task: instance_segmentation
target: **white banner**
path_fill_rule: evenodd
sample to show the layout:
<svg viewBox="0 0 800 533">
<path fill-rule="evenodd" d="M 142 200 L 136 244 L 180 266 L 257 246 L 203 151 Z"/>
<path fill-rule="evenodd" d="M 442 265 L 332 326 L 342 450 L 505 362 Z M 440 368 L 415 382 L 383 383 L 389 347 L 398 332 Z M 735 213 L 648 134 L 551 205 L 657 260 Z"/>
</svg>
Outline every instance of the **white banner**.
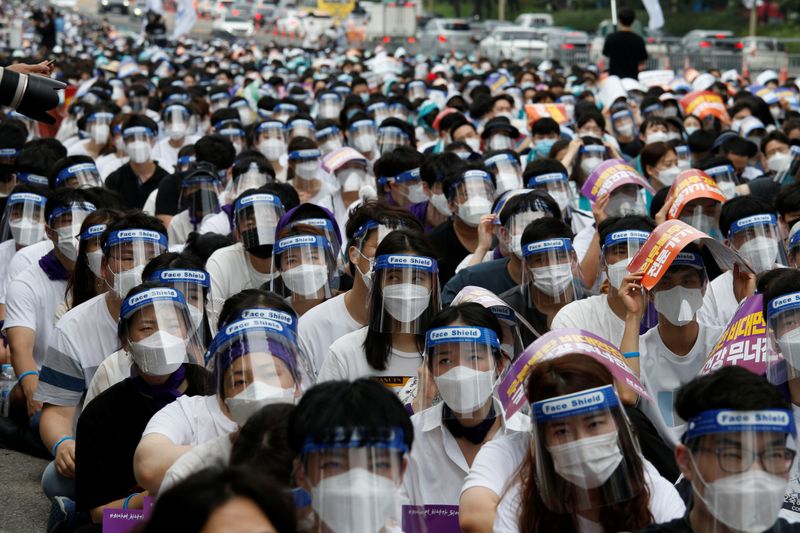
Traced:
<svg viewBox="0 0 800 533">
<path fill-rule="evenodd" d="M 648 26 L 649 30 L 658 30 L 664 26 L 664 16 L 658 0 L 642 0 L 644 6 L 648 14 L 649 19 Z"/>
<path fill-rule="evenodd" d="M 185 34 L 190 32 L 197 20 L 197 15 L 193 4 L 193 0 L 178 0 L 176 3 L 176 12 L 175 23 L 172 38 L 174 40 Z"/>
</svg>

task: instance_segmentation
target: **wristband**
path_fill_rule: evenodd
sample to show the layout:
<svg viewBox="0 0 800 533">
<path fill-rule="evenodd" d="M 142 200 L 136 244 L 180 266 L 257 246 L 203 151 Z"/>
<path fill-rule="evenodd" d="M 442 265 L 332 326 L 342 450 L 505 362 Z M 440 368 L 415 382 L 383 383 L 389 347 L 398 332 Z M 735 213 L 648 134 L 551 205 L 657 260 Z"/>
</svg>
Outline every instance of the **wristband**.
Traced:
<svg viewBox="0 0 800 533">
<path fill-rule="evenodd" d="M 55 457 L 57 452 L 58 447 L 65 441 L 70 440 L 75 441 L 75 438 L 72 436 L 64 436 L 55 443 L 51 451 L 52 455 Z"/>
<path fill-rule="evenodd" d="M 37 376 L 39 375 L 39 371 L 31 370 L 32 371 L 27 371 L 22 373 L 17 379 L 18 383 L 21 384 L 24 378 L 31 375 L 35 375 Z"/>
<path fill-rule="evenodd" d="M 123 503 L 123 505 L 122 509 L 128 509 L 128 506 L 131 499 L 142 493 L 135 492 L 126 497 Z"/>
<path fill-rule="evenodd" d="M 635 352 L 626 352 L 622 354 L 625 359 L 638 358 L 640 357 L 640 353 L 637 351 Z"/>
</svg>

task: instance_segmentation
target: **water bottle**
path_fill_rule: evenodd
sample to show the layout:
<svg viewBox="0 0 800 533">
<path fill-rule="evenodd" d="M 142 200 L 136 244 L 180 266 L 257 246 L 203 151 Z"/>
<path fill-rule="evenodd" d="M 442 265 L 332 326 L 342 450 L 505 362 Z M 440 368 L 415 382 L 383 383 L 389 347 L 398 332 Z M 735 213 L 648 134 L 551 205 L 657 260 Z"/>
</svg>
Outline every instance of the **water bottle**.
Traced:
<svg viewBox="0 0 800 533">
<path fill-rule="evenodd" d="M 6 417 L 8 416 L 9 406 L 8 397 L 12 389 L 16 383 L 16 379 L 12 364 L 3 364 L 0 373 L 0 415 Z"/>
</svg>

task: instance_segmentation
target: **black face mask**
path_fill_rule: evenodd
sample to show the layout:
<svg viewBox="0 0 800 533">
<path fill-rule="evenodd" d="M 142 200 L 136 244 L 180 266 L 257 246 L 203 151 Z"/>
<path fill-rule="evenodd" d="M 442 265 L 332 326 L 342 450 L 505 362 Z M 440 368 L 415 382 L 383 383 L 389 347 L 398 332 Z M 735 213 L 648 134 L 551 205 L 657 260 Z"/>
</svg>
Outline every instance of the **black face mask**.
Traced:
<svg viewBox="0 0 800 533">
<path fill-rule="evenodd" d="M 272 256 L 273 248 L 272 244 L 259 244 L 258 230 L 255 228 L 241 232 L 241 241 L 246 251 L 258 258 L 266 259 Z"/>
<path fill-rule="evenodd" d="M 14 172 L 14 165 L 8 164 L 0 164 L 0 182 L 6 182 L 10 181 Z"/>
<path fill-rule="evenodd" d="M 201 189 L 191 193 L 191 194 L 182 198 L 181 206 L 181 210 L 186 210 L 188 209 L 192 218 L 200 220 L 205 216 L 209 214 L 219 212 L 219 201 L 217 196 L 213 191 L 206 189 Z"/>
</svg>

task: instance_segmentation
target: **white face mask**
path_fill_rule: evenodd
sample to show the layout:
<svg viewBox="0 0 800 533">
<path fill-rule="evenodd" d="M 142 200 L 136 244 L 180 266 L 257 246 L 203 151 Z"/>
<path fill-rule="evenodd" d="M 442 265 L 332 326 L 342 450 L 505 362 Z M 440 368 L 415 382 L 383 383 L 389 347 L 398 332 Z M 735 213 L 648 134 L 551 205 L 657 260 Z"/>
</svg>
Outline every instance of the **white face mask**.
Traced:
<svg viewBox="0 0 800 533">
<path fill-rule="evenodd" d="M 627 258 L 607 266 L 607 274 L 609 283 L 614 289 L 619 290 L 624 277 L 628 274 L 627 267 L 633 258 Z"/>
<path fill-rule="evenodd" d="M 87 252 L 86 255 L 87 261 L 89 268 L 94 275 L 99 279 L 102 275 L 102 267 L 101 267 L 103 255 L 102 250 L 98 249 L 98 250 L 91 252 Z"/>
<path fill-rule="evenodd" d="M 800 367 L 800 328 L 796 328 L 782 335 L 777 341 L 781 353 L 791 366 L 796 369 Z"/>
<path fill-rule="evenodd" d="M 730 199 L 736 196 L 736 184 L 730 181 L 721 181 L 716 183 L 720 189 L 721 193 L 727 198 L 725 199 Z"/>
<path fill-rule="evenodd" d="M 677 176 L 681 171 L 678 166 L 674 166 L 660 171 L 658 175 L 658 181 L 667 186 L 671 186 Z"/>
<path fill-rule="evenodd" d="M 573 277 L 570 264 L 559 264 L 555 265 L 545 266 L 531 269 L 533 277 L 533 285 L 540 291 L 550 296 L 555 297 L 562 295 L 572 285 Z"/>
<path fill-rule="evenodd" d="M 634 131 L 634 127 L 632 123 L 626 123 L 614 127 L 620 136 L 627 138 L 632 137 Z"/>
<path fill-rule="evenodd" d="M 761 532 L 770 529 L 776 521 L 783 504 L 787 480 L 762 470 L 750 470 L 707 483 L 698 475 L 704 494 L 700 495 L 693 482 L 692 485 L 694 492 L 705 505 L 708 511 L 720 522 L 732 530 L 736 531 Z"/>
<path fill-rule="evenodd" d="M 108 124 L 101 124 L 95 123 L 90 126 L 90 132 L 92 140 L 95 144 L 100 145 L 104 145 L 107 143 L 110 133 L 110 128 Z"/>
<path fill-rule="evenodd" d="M 456 413 L 467 415 L 473 413 L 485 404 L 492 394 L 495 377 L 494 371 L 480 371 L 460 365 L 433 379 L 446 405 Z"/>
<path fill-rule="evenodd" d="M 260 140 L 258 145 L 258 149 L 269 161 L 276 161 L 284 151 L 284 144 L 280 139 L 272 138 Z"/>
<path fill-rule="evenodd" d="M 355 149 L 362 153 L 371 153 L 374 149 L 376 141 L 375 135 L 369 134 L 364 134 L 356 136 L 353 140 L 353 145 Z"/>
<path fill-rule="evenodd" d="M 132 141 L 126 145 L 126 151 L 132 163 L 144 163 L 150 160 L 151 156 L 151 147 L 149 142 L 143 140 L 141 141 Z"/>
<path fill-rule="evenodd" d="M 302 264 L 281 273 L 281 277 L 286 286 L 295 294 L 306 296 L 311 296 L 315 295 L 325 286 L 328 281 L 328 271 L 326 265 L 310 264 Z"/>
<path fill-rule="evenodd" d="M 471 137 L 464 139 L 464 141 L 470 148 L 473 152 L 480 152 L 480 139 L 476 137 Z"/>
<path fill-rule="evenodd" d="M 521 242 L 522 234 L 512 235 L 511 234 L 510 239 L 509 248 L 517 257 L 522 258 L 523 255 Z"/>
<path fill-rule="evenodd" d="M 679 285 L 667 290 L 655 292 L 654 303 L 655 309 L 667 319 L 672 324 L 676 326 L 683 326 L 693 321 L 695 314 L 703 305 L 703 297 L 701 289 L 691 288 L 687 288 Z"/>
<path fill-rule="evenodd" d="M 193 325 L 193 331 L 195 331 L 201 327 L 204 316 L 204 310 L 193 305 L 189 304 L 188 307 L 189 312 L 191 321 Z"/>
<path fill-rule="evenodd" d="M 438 212 L 443 215 L 448 216 L 452 216 L 452 212 L 449 207 L 447 198 L 444 194 L 438 193 L 440 194 L 432 194 L 429 201 Z"/>
<path fill-rule="evenodd" d="M 770 270 L 774 267 L 776 262 L 779 246 L 778 242 L 771 238 L 764 236 L 757 236 L 744 243 L 738 250 L 742 256 L 753 268 L 757 274 Z"/>
<path fill-rule="evenodd" d="M 126 143 L 122 137 L 115 137 L 114 143 L 115 147 L 115 149 L 119 152 L 126 153 L 127 151 Z"/>
<path fill-rule="evenodd" d="M 176 141 L 184 138 L 186 133 L 187 128 L 185 123 L 179 122 L 181 123 L 172 123 L 167 127 L 166 132 L 170 140 Z"/>
<path fill-rule="evenodd" d="M 491 203 L 488 199 L 481 196 L 468 198 L 464 203 L 458 205 L 458 216 L 466 225 L 473 227 L 477 227 L 482 216 L 488 214 L 491 210 Z"/>
<path fill-rule="evenodd" d="M 385 286 L 382 291 L 384 304 L 386 310 L 390 316 L 399 322 L 404 323 L 409 323 L 419 318 L 429 306 L 431 293 L 429 288 L 411 283 L 401 283 Z"/>
<path fill-rule="evenodd" d="M 295 171 L 295 175 L 299 178 L 306 180 L 316 180 L 319 167 L 319 163 L 316 161 L 310 161 L 308 162 L 300 162 L 296 164 Z"/>
<path fill-rule="evenodd" d="M 317 485 L 311 488 L 312 507 L 321 520 L 334 532 L 347 532 L 376 533 L 382 529 L 390 516 L 396 503 L 397 488 L 393 480 L 361 468 L 352 468 L 346 472 L 321 479 Z"/>
<path fill-rule="evenodd" d="M 232 418 L 241 428 L 252 415 L 261 408 L 267 405 L 281 403 L 294 403 L 294 389 L 291 388 L 287 389 L 269 384 L 259 381 L 254 381 L 243 390 L 236 395 L 230 398 L 226 398 L 224 401 L 230 412 Z"/>
<path fill-rule="evenodd" d="M 141 371 L 149 375 L 164 376 L 174 373 L 186 359 L 186 343 L 184 339 L 163 331 L 157 331 L 141 341 L 129 343 L 133 360 Z"/>
<path fill-rule="evenodd" d="M 610 478 L 621 462 L 623 457 L 619 446 L 617 430 L 609 433 L 577 440 L 558 445 L 551 446 L 547 448 L 552 457 L 555 471 L 563 478 L 573 484 L 584 489 L 593 489 L 601 486 Z"/>
<path fill-rule="evenodd" d="M 428 200 L 429 198 L 425 192 L 424 187 L 422 183 L 418 183 L 413 185 L 408 186 L 406 195 L 405 195 L 407 199 L 410 203 L 415 204 L 423 202 Z"/>
<path fill-rule="evenodd" d="M 792 157 L 790 153 L 777 152 L 771 156 L 767 160 L 767 165 L 769 170 L 773 172 L 778 173 L 782 172 L 788 169 L 792 161 Z"/>
<path fill-rule="evenodd" d="M 486 145 L 489 151 L 512 149 L 513 145 L 513 140 L 509 137 L 505 135 L 501 134 L 496 134 L 488 138 Z"/>
<path fill-rule="evenodd" d="M 68 225 L 57 230 L 58 238 L 58 242 L 57 247 L 60 253 L 64 255 L 69 260 L 73 262 L 75 261 L 78 255 L 78 239 L 74 236 L 80 233 L 80 225 Z"/>
<path fill-rule="evenodd" d="M 43 225 L 24 218 L 19 220 L 9 221 L 9 227 L 13 238 L 16 244 L 24 247 L 35 243 L 41 241 L 44 236 L 45 231 Z"/>
<path fill-rule="evenodd" d="M 113 289 L 119 298 L 124 298 L 131 289 L 141 283 L 141 275 L 144 269 L 144 265 L 140 265 L 128 270 L 113 274 L 114 276 L 114 284 Z"/>
<path fill-rule="evenodd" d="M 602 158 L 594 157 L 587 157 L 582 159 L 581 164 L 581 169 L 584 175 L 588 176 L 597 166 L 603 162 Z"/>
<path fill-rule="evenodd" d="M 669 141 L 669 137 L 667 133 L 658 131 L 660 132 L 654 132 L 646 135 L 645 144 L 651 144 L 657 142 L 665 142 Z"/>
<path fill-rule="evenodd" d="M 688 138 L 688 136 L 689 136 L 696 131 L 697 131 L 701 128 L 694 126 L 689 126 L 685 128 L 685 130 Z"/>
</svg>

